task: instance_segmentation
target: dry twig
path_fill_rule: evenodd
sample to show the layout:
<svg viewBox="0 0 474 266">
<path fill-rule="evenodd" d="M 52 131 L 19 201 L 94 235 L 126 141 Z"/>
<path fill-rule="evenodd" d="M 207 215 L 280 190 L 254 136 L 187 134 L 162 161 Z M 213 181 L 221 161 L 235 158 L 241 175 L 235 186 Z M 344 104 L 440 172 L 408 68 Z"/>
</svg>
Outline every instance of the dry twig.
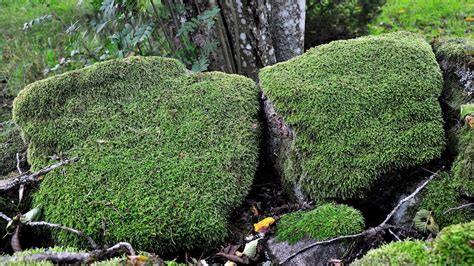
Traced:
<svg viewBox="0 0 474 266">
<path fill-rule="evenodd" d="M 466 208 L 473 206 L 474 206 L 474 203 L 466 203 L 468 204 L 464 204 L 457 207 L 447 209 L 444 213 L 443 211 L 443 214 L 446 214 L 452 211 L 461 209 Z"/>
<path fill-rule="evenodd" d="M 30 174 L 27 172 L 23 174 L 21 174 L 17 177 L 12 179 L 12 181 L 5 183 L 7 184 L 2 184 L 0 187 L 0 192 L 8 191 L 8 190 L 13 188 L 19 185 L 24 185 L 38 182 L 39 181 L 38 177 L 42 176 L 59 167 L 65 165 L 78 161 L 80 159 L 77 157 L 73 158 L 64 160 L 52 165 L 46 167 L 34 173 Z"/>
</svg>

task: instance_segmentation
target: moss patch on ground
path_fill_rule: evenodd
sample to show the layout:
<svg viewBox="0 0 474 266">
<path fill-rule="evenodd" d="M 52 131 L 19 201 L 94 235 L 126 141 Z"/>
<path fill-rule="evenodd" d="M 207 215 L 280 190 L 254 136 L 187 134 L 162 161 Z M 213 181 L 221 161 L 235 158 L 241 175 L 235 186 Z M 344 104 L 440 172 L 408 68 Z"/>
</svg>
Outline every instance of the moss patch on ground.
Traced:
<svg viewBox="0 0 474 266">
<path fill-rule="evenodd" d="M 206 249 L 224 240 L 227 234 L 227 219 L 231 210 L 242 201 L 250 188 L 256 167 L 259 131 L 257 116 L 259 107 L 258 90 L 252 80 L 240 76 L 217 73 L 189 74 L 177 60 L 154 57 L 133 57 L 123 60 L 109 61 L 33 83 L 24 89 L 14 101 L 13 118 L 21 128 L 23 136 L 29 144 L 28 158 L 34 170 L 51 163 L 47 157 L 55 154 L 64 157 L 80 156 L 79 162 L 48 174 L 34 198 L 35 205 L 41 204 L 44 210 L 45 220 L 80 229 L 101 243 L 130 242 L 138 249 L 164 253 L 186 249 Z M 55 233 L 56 243 L 65 245 L 84 244 L 70 234 Z"/>
<path fill-rule="evenodd" d="M 306 237 L 316 240 L 324 240 L 339 236 L 359 233 L 363 231 L 364 227 L 364 218 L 360 211 L 346 205 L 329 203 L 320 206 L 315 209 L 308 212 L 304 212 L 300 211 L 284 215 L 278 223 L 276 234 L 278 240 L 285 241 L 292 244 Z"/>
<path fill-rule="evenodd" d="M 460 116 L 460 109 L 461 105 L 472 101 L 474 95 L 470 95 L 463 88 L 460 82 L 460 78 L 455 72 L 458 66 L 471 65 L 474 61 L 474 54 L 472 54 L 474 47 L 474 41 L 462 39 L 447 39 L 440 40 L 434 44 L 434 49 L 438 60 L 445 65 L 444 70 L 444 79 L 443 102 L 445 105 L 445 115 L 448 145 L 448 153 L 455 158 L 450 172 L 439 176 L 430 183 L 422 194 L 422 199 L 420 203 L 420 208 L 425 209 L 432 210 L 437 223 L 442 227 L 449 225 L 470 221 L 474 219 L 474 210 L 467 208 L 445 212 L 449 209 L 468 203 L 468 199 L 465 195 L 474 195 L 474 130 L 467 125 L 463 125 L 463 120 Z"/>
<path fill-rule="evenodd" d="M 360 260 L 356 261 L 351 265 L 357 265 L 361 266 L 366 265 L 390 265 L 394 266 L 403 265 L 428 265 L 430 261 L 429 250 L 429 244 L 422 241 L 401 241 L 399 242 L 394 242 L 382 246 L 382 247 L 370 251 Z"/>
<path fill-rule="evenodd" d="M 437 98 L 441 94 L 442 78 L 437 62 L 429 44 L 420 36 L 404 32 L 365 37 L 344 41 L 338 41 L 316 47 L 294 59 L 265 68 L 260 73 L 260 85 L 277 111 L 296 133 L 296 140 L 284 163 L 283 176 L 286 181 L 300 184 L 304 192 L 313 199 L 362 197 L 364 193 L 381 174 L 422 164 L 440 156 L 444 148 L 444 135 L 441 111 Z"/>
<path fill-rule="evenodd" d="M 449 226 L 442 230 L 432 243 L 420 241 L 409 241 L 393 242 L 376 249 L 370 251 L 360 260 L 355 261 L 352 265 L 474 265 L 474 249 L 470 242 L 474 237 L 474 221 L 468 223 Z"/>
<path fill-rule="evenodd" d="M 20 135 L 20 131 L 18 127 L 11 121 L 7 121 L 0 124 L 0 178 L 2 175 L 6 175 L 10 172 L 16 169 L 16 154 L 25 151 L 26 147 Z"/>
</svg>

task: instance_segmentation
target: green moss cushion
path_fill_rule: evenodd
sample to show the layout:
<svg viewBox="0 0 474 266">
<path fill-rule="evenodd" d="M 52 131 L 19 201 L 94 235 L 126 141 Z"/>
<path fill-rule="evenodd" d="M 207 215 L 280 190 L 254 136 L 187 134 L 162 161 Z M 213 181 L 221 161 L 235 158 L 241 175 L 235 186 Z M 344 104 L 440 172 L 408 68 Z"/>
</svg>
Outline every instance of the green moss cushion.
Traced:
<svg viewBox="0 0 474 266">
<path fill-rule="evenodd" d="M 258 90 L 252 80 L 240 76 L 218 73 L 188 74 L 182 64 L 172 59 L 149 57 L 110 61 L 34 83 L 23 90 L 14 101 L 13 115 L 29 144 L 29 159 L 35 170 L 49 163 L 46 157 L 55 154 L 64 157 L 80 156 L 80 161 L 47 175 L 34 199 L 35 204 L 41 204 L 44 210 L 45 220 L 80 229 L 102 243 L 112 244 L 118 241 L 129 241 L 137 248 L 163 253 L 183 249 L 205 249 L 223 240 L 227 233 L 227 220 L 229 213 L 247 194 L 256 168 L 259 129 L 257 121 L 258 104 Z M 58 243 L 71 245 L 76 238 L 59 232 L 56 236 Z"/>
<path fill-rule="evenodd" d="M 292 244 L 306 237 L 316 240 L 324 240 L 343 235 L 347 235 L 359 233 L 364 229 L 364 219 L 360 211 L 346 205 L 329 203 L 320 206 L 308 212 L 304 212 L 300 211 L 284 215 L 277 225 L 277 231 L 276 235 L 278 240 L 285 241 Z"/>
<path fill-rule="evenodd" d="M 430 265 L 432 260 L 430 257 L 430 247 L 428 243 L 421 241 L 402 241 L 398 242 L 393 242 L 376 249 L 370 251 L 360 260 L 356 261 L 350 265 L 366 266 L 379 265 L 389 265 L 393 266 L 404 265 Z"/>
<path fill-rule="evenodd" d="M 434 242 L 433 249 L 433 253 L 436 257 L 439 265 L 474 265 L 474 249 L 472 241 L 474 240 L 474 221 L 463 224 L 454 225 L 444 228 L 437 237 Z"/>
<path fill-rule="evenodd" d="M 404 32 L 365 37 L 344 41 L 338 41 L 319 46 L 294 59 L 265 68 L 260 73 L 260 82 L 263 90 L 278 112 L 295 132 L 296 139 L 284 165 L 283 175 L 285 180 L 300 184 L 304 192 L 313 199 L 361 197 L 379 176 L 387 172 L 394 171 L 424 163 L 439 156 L 443 150 L 444 142 L 443 122 L 437 97 L 441 94 L 442 76 L 430 46 L 420 36 Z"/>
</svg>

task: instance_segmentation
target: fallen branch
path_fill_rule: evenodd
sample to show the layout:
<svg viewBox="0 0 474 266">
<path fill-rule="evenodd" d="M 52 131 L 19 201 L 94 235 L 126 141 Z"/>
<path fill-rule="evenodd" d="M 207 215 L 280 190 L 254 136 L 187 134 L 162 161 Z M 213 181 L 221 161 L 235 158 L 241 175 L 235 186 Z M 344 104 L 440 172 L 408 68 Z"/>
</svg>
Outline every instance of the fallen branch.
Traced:
<svg viewBox="0 0 474 266">
<path fill-rule="evenodd" d="M 0 218 L 1 218 L 7 221 L 7 222 L 11 222 L 9 221 L 13 220 L 2 212 L 0 212 Z"/>
<path fill-rule="evenodd" d="M 387 224 L 387 223 L 392 217 L 395 213 L 403 204 L 417 195 L 434 177 L 438 175 L 438 172 L 435 172 L 414 191 L 413 193 L 399 201 L 399 202 L 380 225 L 368 229 L 360 233 L 356 234 L 340 236 L 338 237 L 322 241 L 315 242 L 293 253 L 281 261 L 280 266 L 293 258 L 299 254 L 308 250 L 316 246 L 327 244 L 337 241 L 345 239 L 350 239 L 365 236 L 369 236 L 376 235 L 377 233 L 394 226 Z"/>
<path fill-rule="evenodd" d="M 50 223 L 43 221 L 40 221 L 36 222 L 28 222 L 25 224 L 33 227 L 36 226 L 44 226 L 52 228 L 55 228 L 70 232 L 86 239 L 89 243 L 93 249 L 98 249 L 99 247 L 97 244 L 91 237 L 76 229 L 70 228 L 62 225 Z"/>
<path fill-rule="evenodd" d="M 97 261 L 103 260 L 112 257 L 118 253 L 123 252 L 131 256 L 135 256 L 135 252 L 133 248 L 129 243 L 124 242 L 120 242 L 115 245 L 105 250 L 97 249 L 93 251 L 89 252 L 63 252 L 47 251 L 40 253 L 30 255 L 26 256 L 6 256 L 0 257 L 0 263 L 5 264 L 10 262 L 21 261 L 25 262 L 38 261 L 48 261 L 59 264 L 75 264 L 79 263 L 84 264 L 88 264 Z"/>
<path fill-rule="evenodd" d="M 466 208 L 473 206 L 474 206 L 474 203 L 466 203 L 468 204 L 464 204 L 457 207 L 450 208 L 444 212 L 442 213 L 445 214 L 446 214 L 452 211 L 461 209 Z"/>
<path fill-rule="evenodd" d="M 11 179 L 11 181 L 4 184 L 0 185 L 0 192 L 3 192 L 20 185 L 24 184 L 24 185 L 38 182 L 39 181 L 39 177 L 46 174 L 55 169 L 61 166 L 66 165 L 79 160 L 79 159 L 80 158 L 76 157 L 75 158 L 63 160 L 55 164 L 46 167 L 34 173 L 30 174 L 27 172 L 16 177 Z"/>
</svg>

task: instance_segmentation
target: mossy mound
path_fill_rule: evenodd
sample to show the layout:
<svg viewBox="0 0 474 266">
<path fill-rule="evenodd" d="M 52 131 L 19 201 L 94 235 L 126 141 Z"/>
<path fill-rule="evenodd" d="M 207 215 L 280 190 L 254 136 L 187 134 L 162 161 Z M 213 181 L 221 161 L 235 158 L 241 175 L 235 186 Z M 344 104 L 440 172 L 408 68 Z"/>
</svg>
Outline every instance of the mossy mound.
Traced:
<svg viewBox="0 0 474 266">
<path fill-rule="evenodd" d="M 278 223 L 276 234 L 278 240 L 285 241 L 292 244 L 306 237 L 316 240 L 324 240 L 339 236 L 359 233 L 363 231 L 364 227 L 364 218 L 360 211 L 346 205 L 329 203 L 320 206 L 315 209 L 308 212 L 304 212 L 300 211 L 284 215 Z"/>
<path fill-rule="evenodd" d="M 258 108 L 258 90 L 252 80 L 240 76 L 215 73 L 189 74 L 178 60 L 153 57 L 134 57 L 123 60 L 109 61 L 33 83 L 24 89 L 14 101 L 13 116 L 29 145 L 28 157 L 34 171 L 48 163 L 48 156 L 56 154 L 62 157 L 80 156 L 79 162 L 47 174 L 33 202 L 42 206 L 46 220 L 82 230 L 101 243 L 113 244 L 119 241 L 130 241 L 137 249 L 148 250 L 161 254 L 184 249 L 206 249 L 223 240 L 227 234 L 227 219 L 231 210 L 245 197 L 251 185 L 257 162 L 259 129 L 257 118 Z M 56 243 L 65 245 L 84 244 L 71 234 L 55 233 Z"/>
<path fill-rule="evenodd" d="M 401 265 L 429 265 L 430 263 L 429 244 L 422 241 L 401 241 L 399 242 L 394 242 L 384 245 L 381 247 L 370 251 L 360 260 L 355 261 L 351 265 L 363 266 L 382 265 L 390 265 L 394 266 Z"/>
<path fill-rule="evenodd" d="M 284 156 L 282 175 L 285 181 L 299 184 L 307 195 L 316 200 L 327 198 L 360 198 L 381 174 L 418 165 L 439 157 L 444 147 L 444 135 L 441 111 L 437 98 L 441 94 L 442 76 L 430 46 L 420 36 L 404 32 L 365 37 L 344 41 L 338 41 L 316 47 L 294 59 L 262 69 L 260 73 L 260 85 L 277 112 L 293 130 L 296 136 L 289 153 Z"/>
<path fill-rule="evenodd" d="M 437 261 L 439 265 L 474 265 L 474 248 L 471 243 L 474 239 L 474 220 L 469 223 L 454 225 L 444 228 L 436 238 L 433 247 L 433 253 L 436 257 Z"/>
<path fill-rule="evenodd" d="M 442 230 L 432 243 L 420 241 L 407 241 L 393 242 L 376 249 L 369 251 L 362 259 L 355 261 L 352 265 L 474 265 L 474 249 L 471 242 L 474 238 L 474 220 L 468 223 L 449 226 Z"/>
<path fill-rule="evenodd" d="M 16 154 L 21 152 L 26 149 L 24 142 L 21 138 L 19 128 L 11 121 L 7 121 L 0 124 L 0 176 L 5 175 L 12 171 L 16 168 Z"/>
</svg>

